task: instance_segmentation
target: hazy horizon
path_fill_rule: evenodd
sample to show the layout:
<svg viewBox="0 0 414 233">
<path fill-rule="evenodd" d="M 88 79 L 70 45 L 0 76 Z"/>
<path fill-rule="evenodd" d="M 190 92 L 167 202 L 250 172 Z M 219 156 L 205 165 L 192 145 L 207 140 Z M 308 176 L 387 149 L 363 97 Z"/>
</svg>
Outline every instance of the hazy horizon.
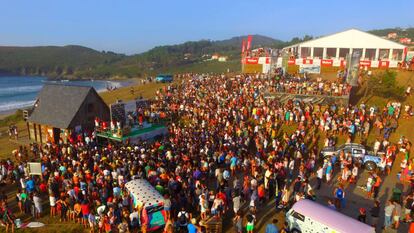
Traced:
<svg viewBox="0 0 414 233">
<path fill-rule="evenodd" d="M 50 1 L 52 0 L 36 1 L 23 0 L 4 3 L 0 4 L 4 10 L 0 16 L 0 25 L 2 32 L 0 39 L 0 46 L 53 46 L 78 45 L 100 50 L 111 51 L 119 53 L 132 54 L 146 51 L 156 46 L 178 44 L 188 41 L 196 41 L 204 39 L 221 40 L 248 34 L 258 34 L 286 41 L 294 37 L 301 37 L 305 35 L 320 36 L 352 28 L 364 30 L 414 26 L 414 15 L 410 12 L 414 7 L 414 1 L 401 1 L 397 3 L 390 1 L 378 2 L 360 1 L 348 1 L 345 6 L 342 2 L 306 1 L 273 2 L 269 1 L 252 2 L 245 0 L 234 2 L 213 0 L 208 3 L 188 0 L 161 2 L 137 2 L 129 0 L 120 2 L 115 2 L 107 0 L 97 1 L 84 1 L 76 0 L 68 2 Z"/>
</svg>

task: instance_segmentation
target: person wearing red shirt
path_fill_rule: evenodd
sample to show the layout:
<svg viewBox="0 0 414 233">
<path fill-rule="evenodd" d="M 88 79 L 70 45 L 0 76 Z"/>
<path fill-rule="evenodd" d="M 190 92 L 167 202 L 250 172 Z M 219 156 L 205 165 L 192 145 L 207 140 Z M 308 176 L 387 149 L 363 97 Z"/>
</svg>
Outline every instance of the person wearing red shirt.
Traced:
<svg viewBox="0 0 414 233">
<path fill-rule="evenodd" d="M 47 187 L 45 183 L 43 182 L 39 185 L 39 189 L 41 193 L 46 193 L 47 189 Z"/>
<path fill-rule="evenodd" d="M 85 200 L 84 200 L 81 205 L 83 220 L 82 218 L 82 222 L 85 226 L 86 227 L 88 223 L 88 217 L 90 212 L 90 208 L 88 202 Z"/>
</svg>

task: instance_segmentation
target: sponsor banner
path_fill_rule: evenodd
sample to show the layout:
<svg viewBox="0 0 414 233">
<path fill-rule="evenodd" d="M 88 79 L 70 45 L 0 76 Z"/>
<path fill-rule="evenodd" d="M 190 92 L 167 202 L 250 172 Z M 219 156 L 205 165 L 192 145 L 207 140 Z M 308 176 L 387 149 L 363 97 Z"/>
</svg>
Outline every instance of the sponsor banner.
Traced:
<svg viewBox="0 0 414 233">
<path fill-rule="evenodd" d="M 258 63 L 261 64 L 270 64 L 270 58 L 268 57 L 259 57 L 258 59 Z"/>
<path fill-rule="evenodd" d="M 300 65 L 299 69 L 299 73 L 303 73 L 316 74 L 320 74 L 321 70 L 321 66 L 316 64 L 304 64 Z"/>
<path fill-rule="evenodd" d="M 270 64 L 263 64 L 262 67 L 262 73 L 266 73 L 264 74 L 269 73 L 270 69 Z"/>
<path fill-rule="evenodd" d="M 371 67 L 374 68 L 378 68 L 379 66 L 379 61 L 371 61 Z"/>
<path fill-rule="evenodd" d="M 332 61 L 332 66 L 337 67 L 343 66 L 342 65 L 341 60 L 337 59 L 336 59 Z"/>
<path fill-rule="evenodd" d="M 414 51 L 407 51 L 405 54 L 405 61 L 408 62 L 410 62 L 413 58 L 414 60 Z"/>
<path fill-rule="evenodd" d="M 379 68 L 388 68 L 389 66 L 389 61 L 380 61 L 382 60 L 378 61 L 379 63 Z"/>
<path fill-rule="evenodd" d="M 358 78 L 359 68 L 360 66 L 365 64 L 370 65 L 370 61 L 362 61 L 360 60 L 362 51 L 357 50 L 353 50 L 352 54 L 347 56 L 347 61 L 349 61 L 349 63 L 347 65 L 347 83 L 351 85 L 352 86 L 357 86 L 358 84 Z"/>
<path fill-rule="evenodd" d="M 389 66 L 387 67 L 392 68 L 397 68 L 398 66 L 398 61 L 389 61 L 389 65 L 388 63 Z"/>
<path fill-rule="evenodd" d="M 302 65 L 303 63 L 303 59 L 296 59 L 295 62 L 296 65 Z"/>
<path fill-rule="evenodd" d="M 42 175 L 41 163 L 39 162 L 30 162 L 28 163 L 27 163 L 29 170 L 29 175 Z"/>
<path fill-rule="evenodd" d="M 347 61 L 345 60 L 341 60 L 340 65 L 340 67 L 346 67 L 347 63 Z"/>
<path fill-rule="evenodd" d="M 313 63 L 311 64 L 320 65 L 321 65 L 321 59 L 313 59 Z"/>
<path fill-rule="evenodd" d="M 313 64 L 313 60 L 311 59 L 303 59 L 303 64 Z"/>
<path fill-rule="evenodd" d="M 297 62 L 293 59 L 289 60 L 288 61 L 288 65 L 295 65 L 296 63 Z"/>
<path fill-rule="evenodd" d="M 276 67 L 279 68 L 283 67 L 283 58 L 282 57 L 278 57 L 276 63 Z"/>
<path fill-rule="evenodd" d="M 359 63 L 360 66 L 364 66 L 365 68 L 365 66 L 369 68 L 371 65 L 371 61 L 367 60 L 361 60 Z"/>
<path fill-rule="evenodd" d="M 321 66 L 327 66 L 328 67 L 333 66 L 333 60 L 331 59 L 322 59 L 321 62 Z M 338 65 L 339 67 L 339 64 Z"/>
<path fill-rule="evenodd" d="M 258 60 L 260 59 L 257 58 L 246 58 L 245 60 L 245 64 L 258 64 Z"/>
</svg>

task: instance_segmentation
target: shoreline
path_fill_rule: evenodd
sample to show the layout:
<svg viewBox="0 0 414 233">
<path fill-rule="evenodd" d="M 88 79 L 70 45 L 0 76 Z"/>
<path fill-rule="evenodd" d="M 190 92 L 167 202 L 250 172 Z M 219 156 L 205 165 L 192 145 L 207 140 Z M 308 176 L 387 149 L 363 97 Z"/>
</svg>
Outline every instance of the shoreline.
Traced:
<svg viewBox="0 0 414 233">
<path fill-rule="evenodd" d="M 130 79 L 76 79 L 78 80 L 72 79 L 67 80 L 69 81 L 100 81 L 111 82 L 115 82 L 119 84 L 119 87 L 116 89 L 133 86 L 138 84 L 138 79 L 140 78 L 132 78 Z M 0 111 L 0 120 L 2 120 L 9 116 L 14 115 L 19 110 L 23 110 L 30 107 L 29 105 L 28 107 L 11 109 Z M 96 90 L 99 93 L 97 94 L 111 91 L 105 88 L 104 89 Z M 65 80 L 67 79 L 58 80 L 60 79 L 49 79 L 48 77 L 48 81 L 51 81 L 53 84 L 53 81 L 60 81 Z M 32 76 L 35 77 L 41 77 L 39 76 Z"/>
</svg>

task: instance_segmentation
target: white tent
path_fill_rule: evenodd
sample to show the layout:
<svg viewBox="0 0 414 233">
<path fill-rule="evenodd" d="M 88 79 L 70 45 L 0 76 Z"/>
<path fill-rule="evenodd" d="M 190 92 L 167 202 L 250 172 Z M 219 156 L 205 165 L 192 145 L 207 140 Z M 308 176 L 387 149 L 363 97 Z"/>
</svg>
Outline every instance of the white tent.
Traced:
<svg viewBox="0 0 414 233">
<path fill-rule="evenodd" d="M 284 50 L 289 52 L 299 59 L 330 59 L 334 60 L 333 63 L 337 60 L 344 60 L 348 54 L 352 54 L 352 51 L 359 50 L 361 55 L 361 61 L 385 61 L 395 63 L 403 60 L 406 52 L 406 46 L 400 44 L 357 29 L 351 29 L 341 32 L 325 36 L 286 47 Z"/>
</svg>

